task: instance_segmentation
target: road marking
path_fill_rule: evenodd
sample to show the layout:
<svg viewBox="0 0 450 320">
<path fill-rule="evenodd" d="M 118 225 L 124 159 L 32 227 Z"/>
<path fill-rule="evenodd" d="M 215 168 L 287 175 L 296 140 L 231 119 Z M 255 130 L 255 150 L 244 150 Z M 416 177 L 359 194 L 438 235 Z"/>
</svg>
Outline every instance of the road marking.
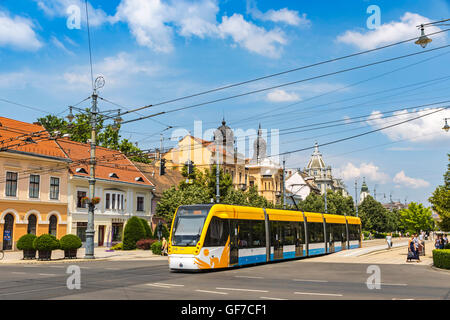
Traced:
<svg viewBox="0 0 450 320">
<path fill-rule="evenodd" d="M 218 287 L 215 289 L 222 290 L 226 290 L 239 291 L 256 292 L 264 292 L 266 293 L 270 291 L 265 290 L 248 289 L 234 288 L 228 288 Z"/>
<path fill-rule="evenodd" d="M 260 299 L 276 300 L 289 300 L 287 299 L 279 298 L 269 297 L 260 297 Z"/>
<path fill-rule="evenodd" d="M 388 283 L 380 283 L 381 285 L 390 286 L 407 286 L 407 284 L 402 284 Z"/>
<path fill-rule="evenodd" d="M 338 294 L 322 293 L 318 293 L 302 292 L 294 292 L 294 294 L 307 295 L 311 295 L 328 296 L 343 296 L 342 294 Z"/>
<path fill-rule="evenodd" d="M 14 274 L 28 274 L 25 272 L 11 272 Z"/>
<path fill-rule="evenodd" d="M 226 295 L 229 293 L 223 292 L 214 291 L 202 290 L 194 290 L 198 292 L 208 293 L 219 294 Z"/>
<path fill-rule="evenodd" d="M 173 287 L 164 285 L 152 284 L 146 284 L 147 286 L 151 286 L 163 288 L 168 288 L 170 289 L 175 287 Z"/>
<path fill-rule="evenodd" d="M 293 279 L 293 281 L 304 282 L 316 282 L 325 283 L 329 281 L 325 280 L 315 280 L 299 279 Z"/>
<path fill-rule="evenodd" d="M 244 278 L 259 279 L 263 279 L 263 277 L 253 276 L 236 276 L 235 277 L 240 278 Z"/>
<path fill-rule="evenodd" d="M 105 268 L 105 270 L 119 270 L 119 268 Z"/>
<path fill-rule="evenodd" d="M 56 276 L 56 274 L 49 274 L 43 273 L 39 273 L 39 275 L 46 276 Z"/>
<path fill-rule="evenodd" d="M 180 287 L 185 285 L 178 284 L 174 284 L 162 283 L 155 283 L 153 284 L 162 285 L 169 286 L 173 286 L 178 287 L 176 286 Z"/>
<path fill-rule="evenodd" d="M 39 291 L 43 291 L 55 289 L 62 288 L 67 288 L 64 286 L 57 286 L 59 287 L 54 287 L 38 289 L 23 291 L 19 292 L 5 293 L 1 293 L 0 296 L 20 294 L 26 293 Z"/>
<path fill-rule="evenodd" d="M 392 300 L 415 300 L 412 298 L 392 298 Z"/>
<path fill-rule="evenodd" d="M 63 266 L 49 266 L 47 267 L 54 268 L 66 268 Z"/>
</svg>

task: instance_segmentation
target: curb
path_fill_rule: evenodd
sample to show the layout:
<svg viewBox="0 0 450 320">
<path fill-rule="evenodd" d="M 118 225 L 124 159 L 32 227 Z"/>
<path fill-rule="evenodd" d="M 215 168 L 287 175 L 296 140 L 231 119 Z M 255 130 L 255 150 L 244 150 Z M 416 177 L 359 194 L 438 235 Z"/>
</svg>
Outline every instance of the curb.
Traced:
<svg viewBox="0 0 450 320">
<path fill-rule="evenodd" d="M 123 259 L 117 256 L 111 257 L 103 257 L 91 259 L 86 259 L 82 258 L 76 259 L 57 259 L 48 261 L 30 260 L 17 260 L 10 262 L 0 262 L 0 267 L 3 265 L 22 265 L 33 264 L 37 265 L 39 264 L 43 265 L 48 264 L 62 264 L 73 263 L 84 262 L 107 261 L 122 261 L 143 260 L 163 257 L 158 255 L 154 255 L 147 257 L 124 257 Z"/>
<path fill-rule="evenodd" d="M 436 267 L 432 264 L 431 266 L 430 264 L 430 269 L 434 270 L 432 271 L 440 272 L 448 274 L 450 274 L 450 270 L 446 269 L 444 269 Z"/>
</svg>

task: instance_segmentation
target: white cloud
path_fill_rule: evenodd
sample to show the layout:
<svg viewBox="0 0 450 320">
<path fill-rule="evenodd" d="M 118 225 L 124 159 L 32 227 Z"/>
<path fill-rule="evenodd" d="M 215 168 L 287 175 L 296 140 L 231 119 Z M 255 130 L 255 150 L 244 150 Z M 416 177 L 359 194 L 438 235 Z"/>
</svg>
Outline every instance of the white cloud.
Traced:
<svg viewBox="0 0 450 320">
<path fill-rule="evenodd" d="M 149 48 L 154 51 L 166 53 L 173 51 L 173 42 L 176 34 L 183 37 L 189 37 L 193 36 L 201 38 L 230 38 L 235 42 L 231 45 L 238 45 L 252 52 L 269 57 L 276 58 L 281 54 L 280 46 L 284 45 L 288 42 L 280 29 L 267 30 L 245 20 L 241 14 L 234 14 L 230 17 L 224 16 L 221 23 L 216 20 L 219 8 L 216 0 L 203 0 L 195 3 L 183 0 L 163 2 L 162 0 L 122 0 L 112 21 L 114 23 L 121 21 L 127 23 L 138 44 Z"/>
<path fill-rule="evenodd" d="M 273 102 L 289 102 L 298 101 L 302 99 L 295 93 L 294 92 L 290 93 L 280 89 L 276 89 L 272 91 L 270 91 L 267 95 L 267 100 Z"/>
<path fill-rule="evenodd" d="M 437 112 L 433 114 L 387 129 L 382 130 L 381 133 L 385 134 L 390 140 L 401 140 L 406 139 L 412 142 L 422 142 L 448 139 L 448 135 L 442 128 L 444 123 L 442 118 L 450 118 L 450 110 L 447 109 L 441 112 Z M 396 123 L 411 119 L 438 110 L 431 108 L 427 108 L 419 111 L 413 110 L 410 112 L 406 110 L 394 112 L 395 117 L 393 118 L 382 119 L 383 114 L 379 111 L 373 111 L 370 117 L 368 117 L 367 123 L 377 129 Z"/>
<path fill-rule="evenodd" d="M 30 20 L 19 16 L 11 17 L 4 12 L 0 11 L 0 47 L 11 47 L 15 49 L 20 50 L 35 51 L 42 47 L 42 43 L 38 39 L 36 34 L 33 29 L 34 25 Z"/>
<path fill-rule="evenodd" d="M 283 45 L 287 43 L 284 33 L 280 29 L 275 29 L 268 31 L 261 27 L 259 27 L 245 20 L 242 15 L 234 13 L 230 18 L 225 16 L 222 18 L 222 22 L 219 26 L 219 30 L 222 37 L 230 36 L 236 43 L 250 51 L 269 57 L 276 58 L 280 56 L 281 52 L 280 45 Z"/>
<path fill-rule="evenodd" d="M 420 34 L 417 25 L 424 24 L 432 21 L 431 20 L 418 14 L 407 12 L 400 18 L 400 21 L 393 21 L 382 25 L 376 29 L 365 32 L 347 31 L 343 34 L 337 37 L 337 41 L 340 42 L 353 45 L 360 49 L 367 50 L 391 43 L 411 38 L 418 37 Z M 432 33 L 441 30 L 436 27 L 428 27 L 426 30 L 426 34 Z M 443 34 L 433 35 L 433 39 L 443 37 Z"/>
<path fill-rule="evenodd" d="M 402 185 L 406 187 L 414 188 L 415 189 L 423 187 L 428 187 L 430 184 L 426 181 L 422 179 L 417 179 L 406 176 L 403 170 L 399 172 L 398 172 L 393 179 L 393 182 Z"/>
<path fill-rule="evenodd" d="M 277 23 L 281 22 L 289 25 L 298 26 L 310 26 L 311 21 L 306 18 L 306 14 L 304 13 L 300 16 L 299 12 L 294 10 L 290 10 L 285 8 L 278 10 L 271 9 L 264 13 L 259 10 L 256 5 L 256 1 L 247 0 L 247 13 L 251 14 L 253 18 L 265 21 L 271 21 Z"/>
<path fill-rule="evenodd" d="M 53 17 L 68 17 L 67 10 L 70 6 L 74 5 L 80 8 L 81 17 L 80 17 L 82 21 L 86 21 L 85 6 L 85 1 L 81 0 L 34 0 L 37 4 L 39 8 L 45 12 L 48 16 Z M 91 27 L 99 26 L 111 20 L 111 17 L 106 14 L 102 9 L 96 9 L 88 2 L 89 23 Z"/>
<path fill-rule="evenodd" d="M 390 178 L 387 174 L 380 171 L 380 168 L 372 163 L 361 163 L 359 167 L 350 162 L 349 161 L 346 165 L 340 168 L 341 175 L 344 180 L 352 180 L 356 178 L 366 177 L 370 180 L 382 183 L 389 182 Z"/>
<path fill-rule="evenodd" d="M 74 55 L 74 54 L 71 50 L 67 49 L 65 45 L 54 36 L 52 36 L 51 39 L 52 43 L 58 48 L 65 52 L 66 53 L 70 55 Z"/>
</svg>

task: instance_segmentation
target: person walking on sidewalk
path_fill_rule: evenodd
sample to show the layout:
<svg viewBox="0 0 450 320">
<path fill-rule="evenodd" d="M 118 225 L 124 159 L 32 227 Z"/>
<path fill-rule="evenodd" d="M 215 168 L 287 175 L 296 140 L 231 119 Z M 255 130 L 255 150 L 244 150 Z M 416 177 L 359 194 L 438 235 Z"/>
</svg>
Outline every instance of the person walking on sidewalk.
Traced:
<svg viewBox="0 0 450 320">
<path fill-rule="evenodd" d="M 392 247 L 392 237 L 391 233 L 388 233 L 386 236 L 386 240 L 388 247 L 388 249 L 391 249 Z"/>
<path fill-rule="evenodd" d="M 167 241 L 164 236 L 162 239 L 162 241 L 161 252 L 163 256 L 166 256 L 168 254 L 167 249 L 168 249 L 168 245 Z"/>
<path fill-rule="evenodd" d="M 417 260 L 417 262 L 420 262 L 419 254 L 418 253 L 418 249 L 417 245 L 415 241 L 415 237 L 413 235 L 409 241 L 408 248 L 408 250 L 407 261 Z"/>
</svg>

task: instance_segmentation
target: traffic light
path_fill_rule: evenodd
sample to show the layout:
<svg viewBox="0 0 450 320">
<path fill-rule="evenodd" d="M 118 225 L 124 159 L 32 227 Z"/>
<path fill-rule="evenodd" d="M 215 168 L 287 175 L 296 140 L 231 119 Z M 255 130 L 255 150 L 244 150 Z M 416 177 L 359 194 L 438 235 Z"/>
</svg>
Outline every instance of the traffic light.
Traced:
<svg viewBox="0 0 450 320">
<path fill-rule="evenodd" d="M 165 160 L 164 158 L 160 160 L 160 176 L 161 176 L 165 174 L 166 164 L 165 165 L 166 159 Z"/>
</svg>

